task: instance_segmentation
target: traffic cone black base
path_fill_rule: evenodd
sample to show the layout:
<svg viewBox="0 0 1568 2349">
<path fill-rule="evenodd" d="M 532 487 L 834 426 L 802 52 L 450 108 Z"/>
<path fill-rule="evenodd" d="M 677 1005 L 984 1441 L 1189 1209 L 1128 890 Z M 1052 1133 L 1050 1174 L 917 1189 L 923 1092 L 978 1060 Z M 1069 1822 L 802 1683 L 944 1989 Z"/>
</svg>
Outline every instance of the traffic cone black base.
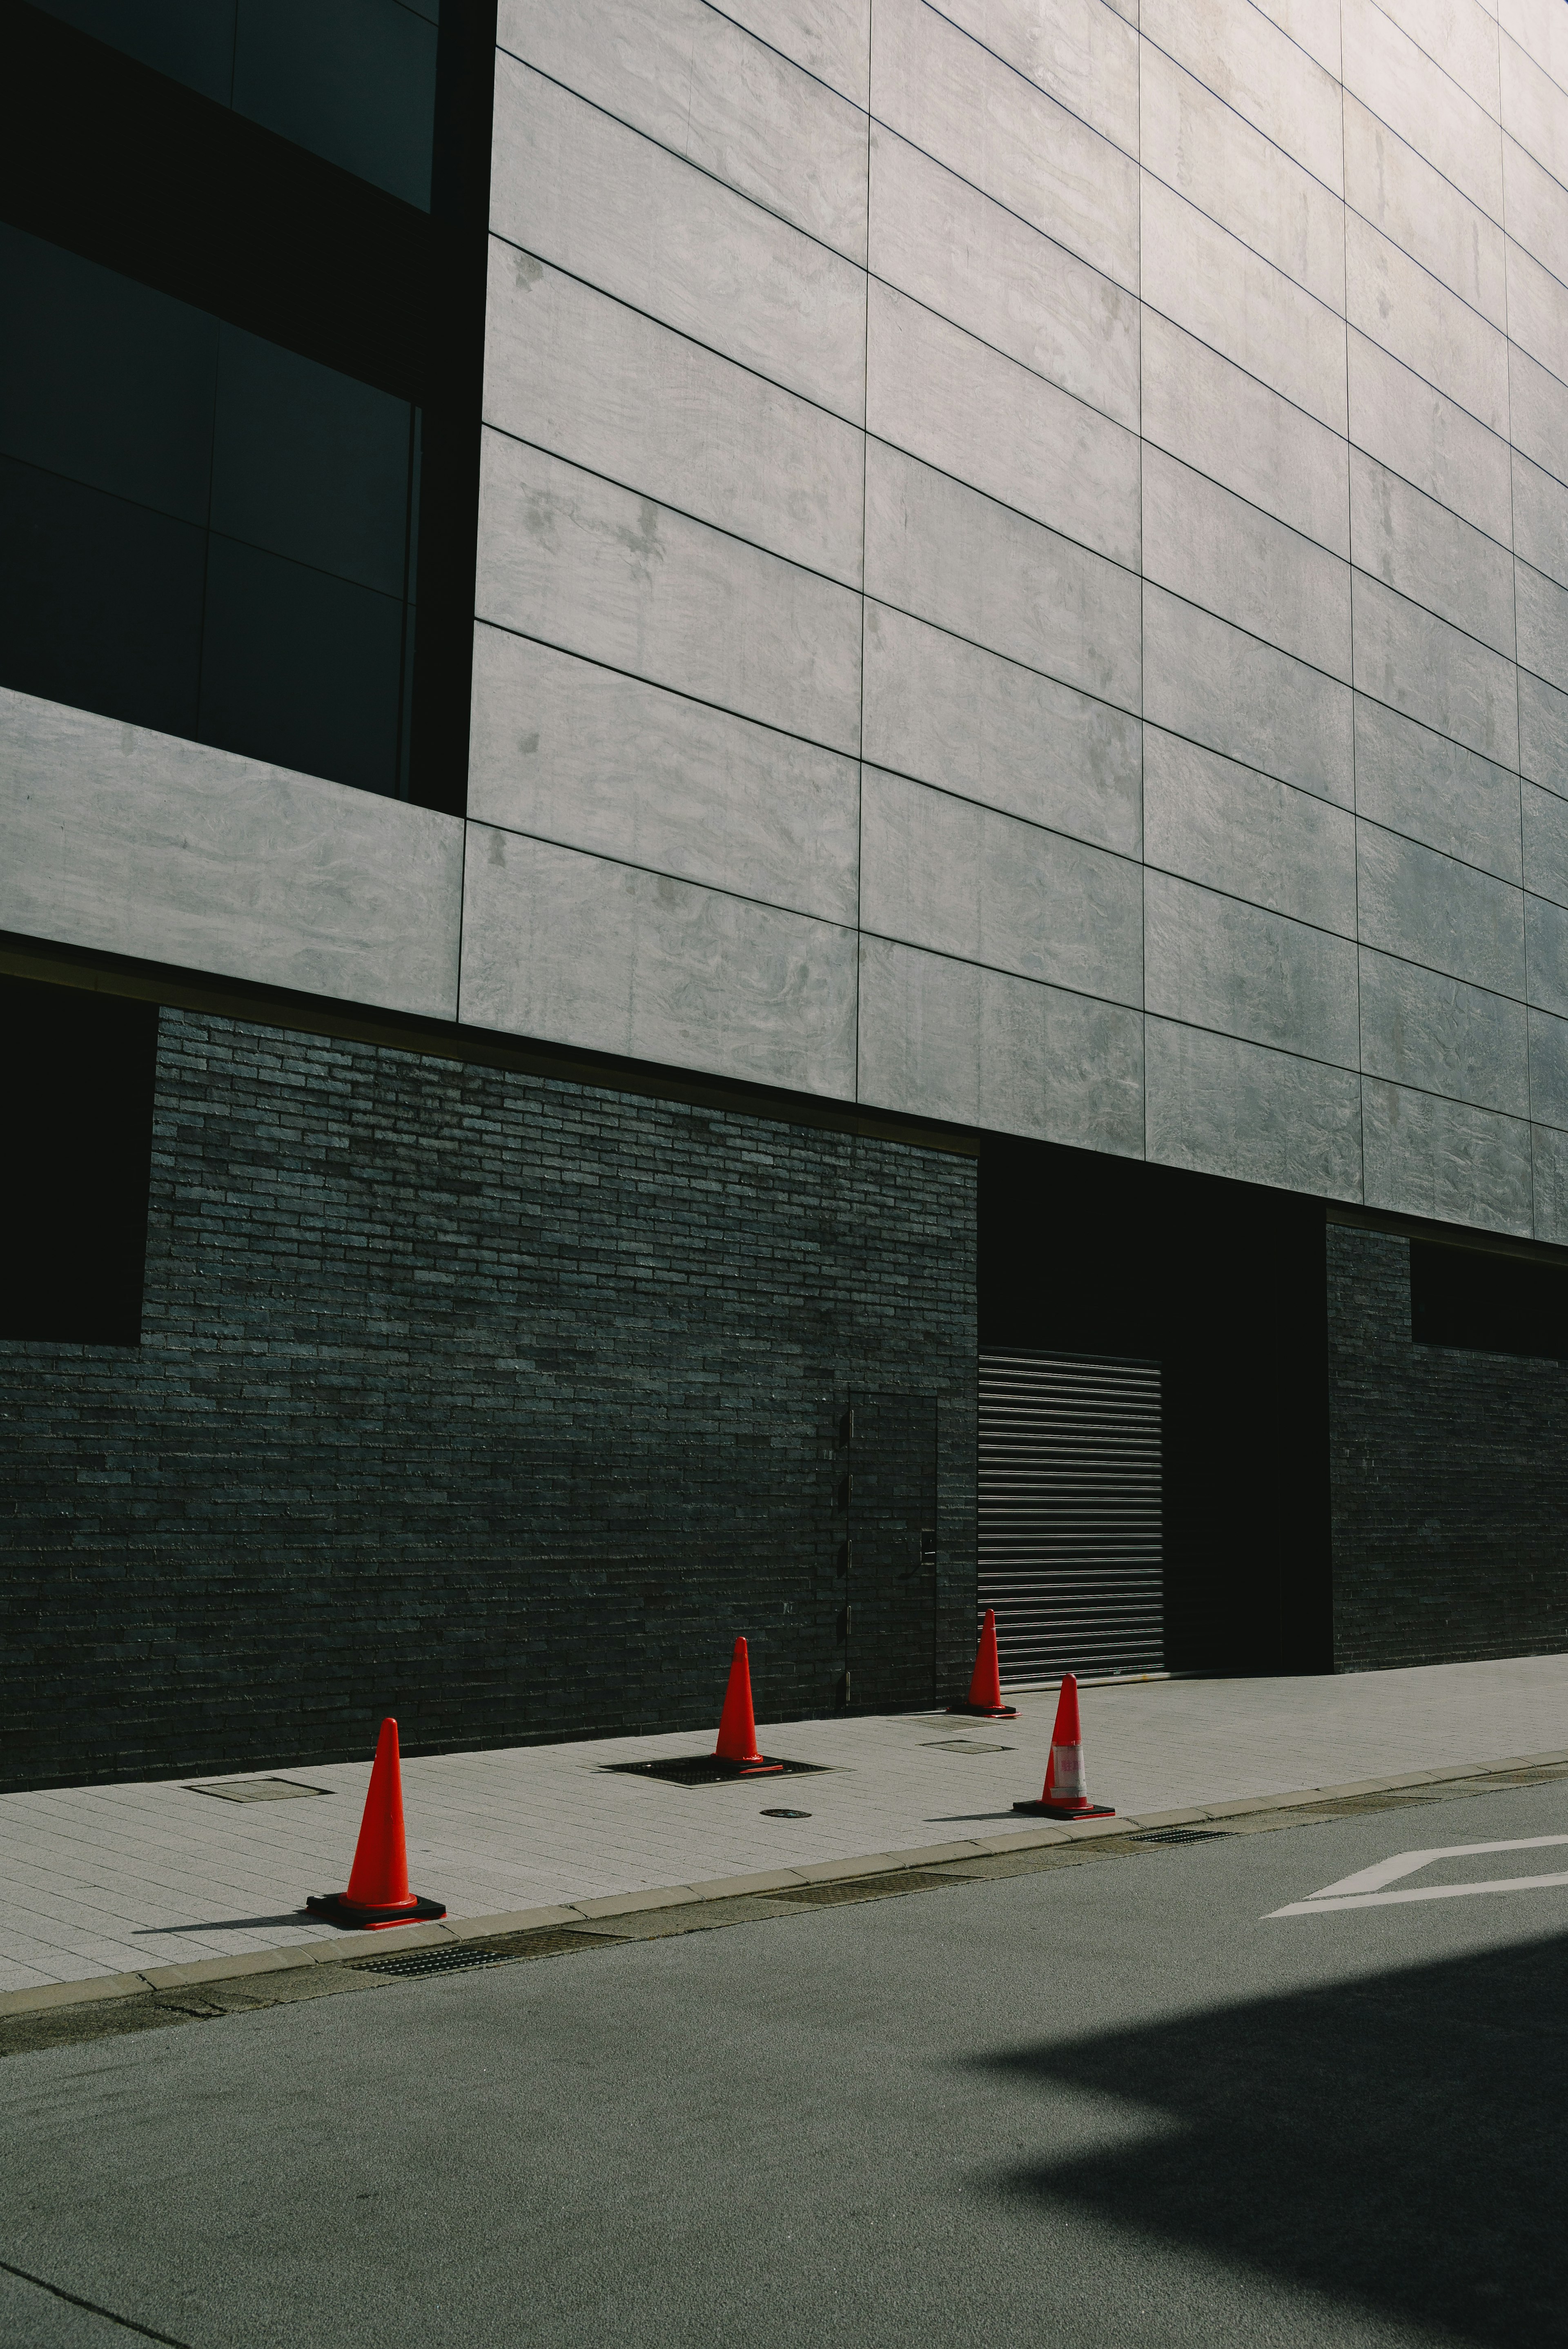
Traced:
<svg viewBox="0 0 1568 2349">
<path fill-rule="evenodd" d="M 443 1919 L 448 1913 L 445 1905 L 425 1898 L 416 1898 L 411 1906 L 377 1908 L 349 1903 L 344 1894 L 308 1897 L 304 1905 L 310 1912 L 345 1927 L 362 1930 Z"/>
<path fill-rule="evenodd" d="M 1017 1708 L 1007 1705 L 993 1706 L 965 1702 L 950 1704 L 945 1710 L 948 1714 L 995 1720 L 1017 1718 Z"/>
<path fill-rule="evenodd" d="M 389 1716 L 382 1723 L 347 1889 L 339 1894 L 309 1896 L 304 1906 L 312 1913 L 350 1929 L 382 1929 L 408 1922 L 438 1920 L 448 1913 L 442 1903 L 412 1895 L 408 1881 L 401 1790 L 399 1744 L 397 1721 Z"/>
<path fill-rule="evenodd" d="M 1087 1798 L 1082 1736 L 1076 1675 L 1064 1671 L 1052 1736 L 1051 1754 L 1040 1798 L 1014 1802 L 1015 1812 L 1057 1819 L 1115 1817 L 1114 1807 L 1092 1805 Z"/>
<path fill-rule="evenodd" d="M 1048 1803 L 1041 1799 L 1014 1801 L 1012 1807 L 1015 1812 L 1044 1816 L 1063 1821 L 1086 1818 L 1111 1817 L 1117 1815 L 1113 1807 L 1089 1805 L 1069 1807 Z"/>
</svg>

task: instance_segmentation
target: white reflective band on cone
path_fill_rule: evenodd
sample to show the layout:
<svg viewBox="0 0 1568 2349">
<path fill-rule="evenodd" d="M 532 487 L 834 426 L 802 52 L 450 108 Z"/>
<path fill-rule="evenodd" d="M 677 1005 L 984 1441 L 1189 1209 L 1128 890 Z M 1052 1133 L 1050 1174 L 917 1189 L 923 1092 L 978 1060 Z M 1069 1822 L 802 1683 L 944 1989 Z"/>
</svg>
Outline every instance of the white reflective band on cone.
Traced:
<svg viewBox="0 0 1568 2349">
<path fill-rule="evenodd" d="M 1086 1793 L 1086 1777 L 1082 1745 L 1055 1745 L 1052 1750 L 1052 1785 L 1054 1793 L 1060 1797 L 1084 1796 Z"/>
</svg>

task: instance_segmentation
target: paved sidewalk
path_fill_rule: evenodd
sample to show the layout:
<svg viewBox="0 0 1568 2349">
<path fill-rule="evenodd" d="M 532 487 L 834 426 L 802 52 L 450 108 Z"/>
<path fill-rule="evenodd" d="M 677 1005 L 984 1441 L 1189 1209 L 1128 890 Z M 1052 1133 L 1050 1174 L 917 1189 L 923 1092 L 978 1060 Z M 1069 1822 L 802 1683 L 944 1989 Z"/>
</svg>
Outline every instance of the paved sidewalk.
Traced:
<svg viewBox="0 0 1568 2349">
<path fill-rule="evenodd" d="M 1040 1790 L 1056 1700 L 1053 1692 L 1019 1695 L 1016 1722 L 992 1723 L 924 1714 L 765 1725 L 763 1750 L 824 1766 L 824 1774 L 696 1789 L 604 1774 L 605 1763 L 710 1750 L 712 1738 L 696 1733 L 423 1757 L 403 1764 L 411 1879 L 460 1920 L 1005 1834 L 1029 1826 L 1009 1806 Z M 369 1771 L 366 1761 L 272 1774 L 325 1791 L 324 1796 L 240 1806 L 196 1790 L 225 1780 L 150 1782 L 0 1796 L 0 1992 L 323 1940 L 335 1930 L 299 1913 L 304 1894 L 344 1887 Z M 1088 1689 L 1082 1698 L 1091 1796 L 1130 1816 L 1568 1749 L 1568 1655 L 1332 1678 L 1169 1682 Z M 803 1820 L 765 1817 L 775 1804 L 810 1812 Z"/>
</svg>

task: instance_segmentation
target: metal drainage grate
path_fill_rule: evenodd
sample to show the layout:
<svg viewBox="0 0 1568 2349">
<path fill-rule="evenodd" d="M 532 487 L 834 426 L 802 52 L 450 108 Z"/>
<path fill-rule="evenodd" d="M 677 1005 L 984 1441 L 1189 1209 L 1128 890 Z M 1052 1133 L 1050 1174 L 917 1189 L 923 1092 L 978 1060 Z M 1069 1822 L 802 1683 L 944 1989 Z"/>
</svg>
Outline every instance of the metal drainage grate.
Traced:
<svg viewBox="0 0 1568 2349">
<path fill-rule="evenodd" d="M 238 1781 L 222 1784 L 188 1785 L 187 1790 L 237 1803 L 253 1803 L 327 1795 L 331 1790 L 278 1778 L 264 1778 L 253 1781 Z"/>
<path fill-rule="evenodd" d="M 783 1889 L 768 1895 L 770 1899 L 803 1907 L 825 1907 L 934 1889 L 953 1883 L 957 1879 L 934 1873 L 907 1870 L 898 1875 L 851 1878 Z"/>
<path fill-rule="evenodd" d="M 384 1956 L 345 1961 L 348 1970 L 403 1977 L 444 1972 L 576 1952 L 614 1945 L 621 1937 L 605 1925 L 590 1928 L 545 1927 L 461 1944 L 439 1944 L 408 1951 L 389 1949 Z"/>
<path fill-rule="evenodd" d="M 1171 1845 L 1225 1838 L 1230 1831 L 1183 1827 L 1173 1827 L 1131 1834 L 1128 1839 L 1133 1843 Z"/>
<path fill-rule="evenodd" d="M 717 1761 L 712 1754 L 706 1754 L 605 1765 L 602 1765 L 613 1774 L 633 1775 L 691 1787 L 727 1784 L 753 1785 L 771 1776 L 813 1774 L 825 1766 L 766 1756 L 767 1768 L 747 1772 Z"/>
<path fill-rule="evenodd" d="M 357 1962 L 353 1970 L 402 1977 L 440 1973 L 511 1962 L 515 1953 L 460 1946 L 419 1950 Z"/>
</svg>

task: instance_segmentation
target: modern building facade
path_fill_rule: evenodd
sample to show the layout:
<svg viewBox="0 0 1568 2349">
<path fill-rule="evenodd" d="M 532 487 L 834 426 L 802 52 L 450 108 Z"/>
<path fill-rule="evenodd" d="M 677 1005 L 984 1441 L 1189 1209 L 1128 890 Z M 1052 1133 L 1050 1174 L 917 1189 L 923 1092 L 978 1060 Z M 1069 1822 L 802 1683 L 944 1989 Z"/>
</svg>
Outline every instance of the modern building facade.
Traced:
<svg viewBox="0 0 1568 2349">
<path fill-rule="evenodd" d="M 5 1783 L 219 1768 L 359 1752 L 382 1709 L 418 1747 L 706 1723 L 735 1632 L 747 1631 L 764 1714 L 917 1707 L 954 1694 L 988 1599 L 1010 1672 L 1357 1669 L 1562 1648 L 1568 1630 L 1568 8 L 1547 0 L 336 0 L 204 8 L 7 7 L 28 132 L 0 168 L 5 307 L 0 904 L 14 1118 L 3 1378 Z"/>
</svg>

